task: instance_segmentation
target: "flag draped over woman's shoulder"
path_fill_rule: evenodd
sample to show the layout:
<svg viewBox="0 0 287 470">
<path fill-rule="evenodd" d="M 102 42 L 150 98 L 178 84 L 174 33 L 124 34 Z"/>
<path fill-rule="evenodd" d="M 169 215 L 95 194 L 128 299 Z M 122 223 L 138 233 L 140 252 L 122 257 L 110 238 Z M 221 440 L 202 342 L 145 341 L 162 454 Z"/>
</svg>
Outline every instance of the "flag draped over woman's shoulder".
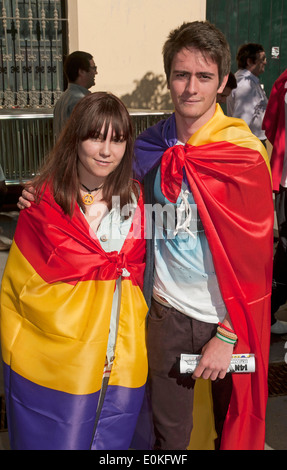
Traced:
<svg viewBox="0 0 287 470">
<path fill-rule="evenodd" d="M 121 251 L 106 254 L 77 205 L 72 218 L 66 216 L 46 189 L 42 201 L 21 212 L 14 239 L 2 282 L 1 303 L 1 341 L 4 364 L 6 400 L 11 449 L 127 449 L 131 441 L 143 399 L 147 374 L 147 362 L 145 340 L 145 320 L 147 308 L 142 292 L 145 252 L 143 209 L 143 199 L 141 194 L 130 231 Z M 116 280 L 121 277 L 121 300 L 115 357 L 101 413 L 97 417 L 97 410 L 101 389 L 109 332 L 111 311 Z"/>
</svg>

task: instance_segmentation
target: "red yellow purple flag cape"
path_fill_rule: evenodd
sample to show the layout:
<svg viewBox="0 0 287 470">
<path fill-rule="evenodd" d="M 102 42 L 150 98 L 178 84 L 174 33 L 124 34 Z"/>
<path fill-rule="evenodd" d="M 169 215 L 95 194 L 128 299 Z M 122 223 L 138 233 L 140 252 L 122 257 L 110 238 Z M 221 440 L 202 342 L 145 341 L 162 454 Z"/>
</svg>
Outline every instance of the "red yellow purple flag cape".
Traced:
<svg viewBox="0 0 287 470">
<path fill-rule="evenodd" d="M 151 169 L 161 162 L 161 187 L 165 196 L 173 203 L 177 200 L 183 176 L 187 181 L 194 197 L 213 257 L 215 269 L 223 299 L 239 340 L 233 353 L 254 353 L 256 357 L 256 372 L 249 374 L 233 374 L 233 390 L 229 407 L 223 430 L 221 449 L 263 449 L 265 437 L 265 417 L 268 394 L 267 381 L 270 334 L 270 300 L 272 280 L 273 240 L 273 205 L 271 181 L 268 157 L 264 147 L 242 120 L 226 117 L 218 104 L 213 118 L 193 135 L 185 146 L 176 146 L 176 131 L 174 115 L 166 121 L 143 133 L 136 144 L 137 172 L 142 177 Z"/>
<path fill-rule="evenodd" d="M 77 205 L 72 218 L 65 216 L 47 189 L 41 202 L 21 212 L 2 282 L 1 303 L 1 339 L 5 376 L 5 388 L 11 449 L 75 450 L 82 449 L 128 449 L 131 441 L 142 403 L 147 375 L 147 361 L 145 341 L 145 320 L 147 308 L 142 292 L 143 273 L 145 264 L 145 243 L 143 229 L 143 199 L 140 197 L 129 234 L 120 253 L 107 253 L 103 250 Z M 116 279 L 120 277 L 125 267 L 130 272 L 130 277 L 122 277 L 120 314 L 114 362 L 102 410 L 96 426 L 95 421 L 102 382 L 110 322 L 111 310 Z"/>
</svg>

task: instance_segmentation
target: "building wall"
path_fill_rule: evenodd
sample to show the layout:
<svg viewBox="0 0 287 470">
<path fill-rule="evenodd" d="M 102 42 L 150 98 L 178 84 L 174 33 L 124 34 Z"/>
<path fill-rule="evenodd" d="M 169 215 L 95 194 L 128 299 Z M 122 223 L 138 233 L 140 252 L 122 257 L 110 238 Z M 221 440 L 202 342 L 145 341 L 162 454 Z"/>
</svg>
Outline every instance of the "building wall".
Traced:
<svg viewBox="0 0 287 470">
<path fill-rule="evenodd" d="M 134 80 L 141 80 L 146 73 L 163 74 L 162 56 L 161 52 L 163 44 L 170 31 L 186 21 L 204 20 L 206 15 L 206 0 L 67 0 L 69 23 L 69 52 L 76 50 L 83 50 L 93 54 L 98 70 L 98 74 L 96 78 L 96 86 L 90 91 L 109 91 L 121 96 L 127 93 L 131 93 L 135 86 Z"/>
</svg>

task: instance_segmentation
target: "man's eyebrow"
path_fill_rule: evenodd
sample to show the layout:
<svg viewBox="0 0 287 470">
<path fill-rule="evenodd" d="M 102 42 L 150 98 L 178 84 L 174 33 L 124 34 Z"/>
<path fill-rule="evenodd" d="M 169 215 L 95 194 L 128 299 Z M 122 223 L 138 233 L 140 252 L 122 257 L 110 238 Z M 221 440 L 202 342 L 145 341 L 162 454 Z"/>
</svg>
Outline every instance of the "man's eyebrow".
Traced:
<svg viewBox="0 0 287 470">
<path fill-rule="evenodd" d="M 215 77 L 216 75 L 215 73 L 208 71 L 203 71 L 205 70 L 198 72 L 197 71 L 197 75 L 209 75 L 211 77 Z"/>
<path fill-rule="evenodd" d="M 210 77 L 214 77 L 217 75 L 214 73 L 209 71 L 205 71 L 203 70 L 199 72 L 196 72 L 196 75 L 209 75 Z M 176 69 L 171 72 L 173 73 L 183 73 L 190 74 L 193 72 L 183 69 Z"/>
<path fill-rule="evenodd" d="M 187 71 L 188 70 L 180 69 L 176 69 L 171 72 L 176 73 L 191 73 Z"/>
</svg>

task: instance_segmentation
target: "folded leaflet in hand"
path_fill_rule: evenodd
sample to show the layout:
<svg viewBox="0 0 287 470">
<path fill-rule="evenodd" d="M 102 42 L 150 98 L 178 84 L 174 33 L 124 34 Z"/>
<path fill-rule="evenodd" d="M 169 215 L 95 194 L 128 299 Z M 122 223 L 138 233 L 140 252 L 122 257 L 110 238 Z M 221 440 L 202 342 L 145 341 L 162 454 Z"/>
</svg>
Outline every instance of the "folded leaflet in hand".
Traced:
<svg viewBox="0 0 287 470">
<path fill-rule="evenodd" d="M 228 368 L 227 372 L 238 373 L 246 373 L 255 372 L 255 354 L 233 354 L 232 357 L 229 368 Z M 180 363 L 180 373 L 186 374 L 193 373 L 199 362 L 202 356 L 201 355 L 185 354 L 181 354 Z"/>
</svg>

